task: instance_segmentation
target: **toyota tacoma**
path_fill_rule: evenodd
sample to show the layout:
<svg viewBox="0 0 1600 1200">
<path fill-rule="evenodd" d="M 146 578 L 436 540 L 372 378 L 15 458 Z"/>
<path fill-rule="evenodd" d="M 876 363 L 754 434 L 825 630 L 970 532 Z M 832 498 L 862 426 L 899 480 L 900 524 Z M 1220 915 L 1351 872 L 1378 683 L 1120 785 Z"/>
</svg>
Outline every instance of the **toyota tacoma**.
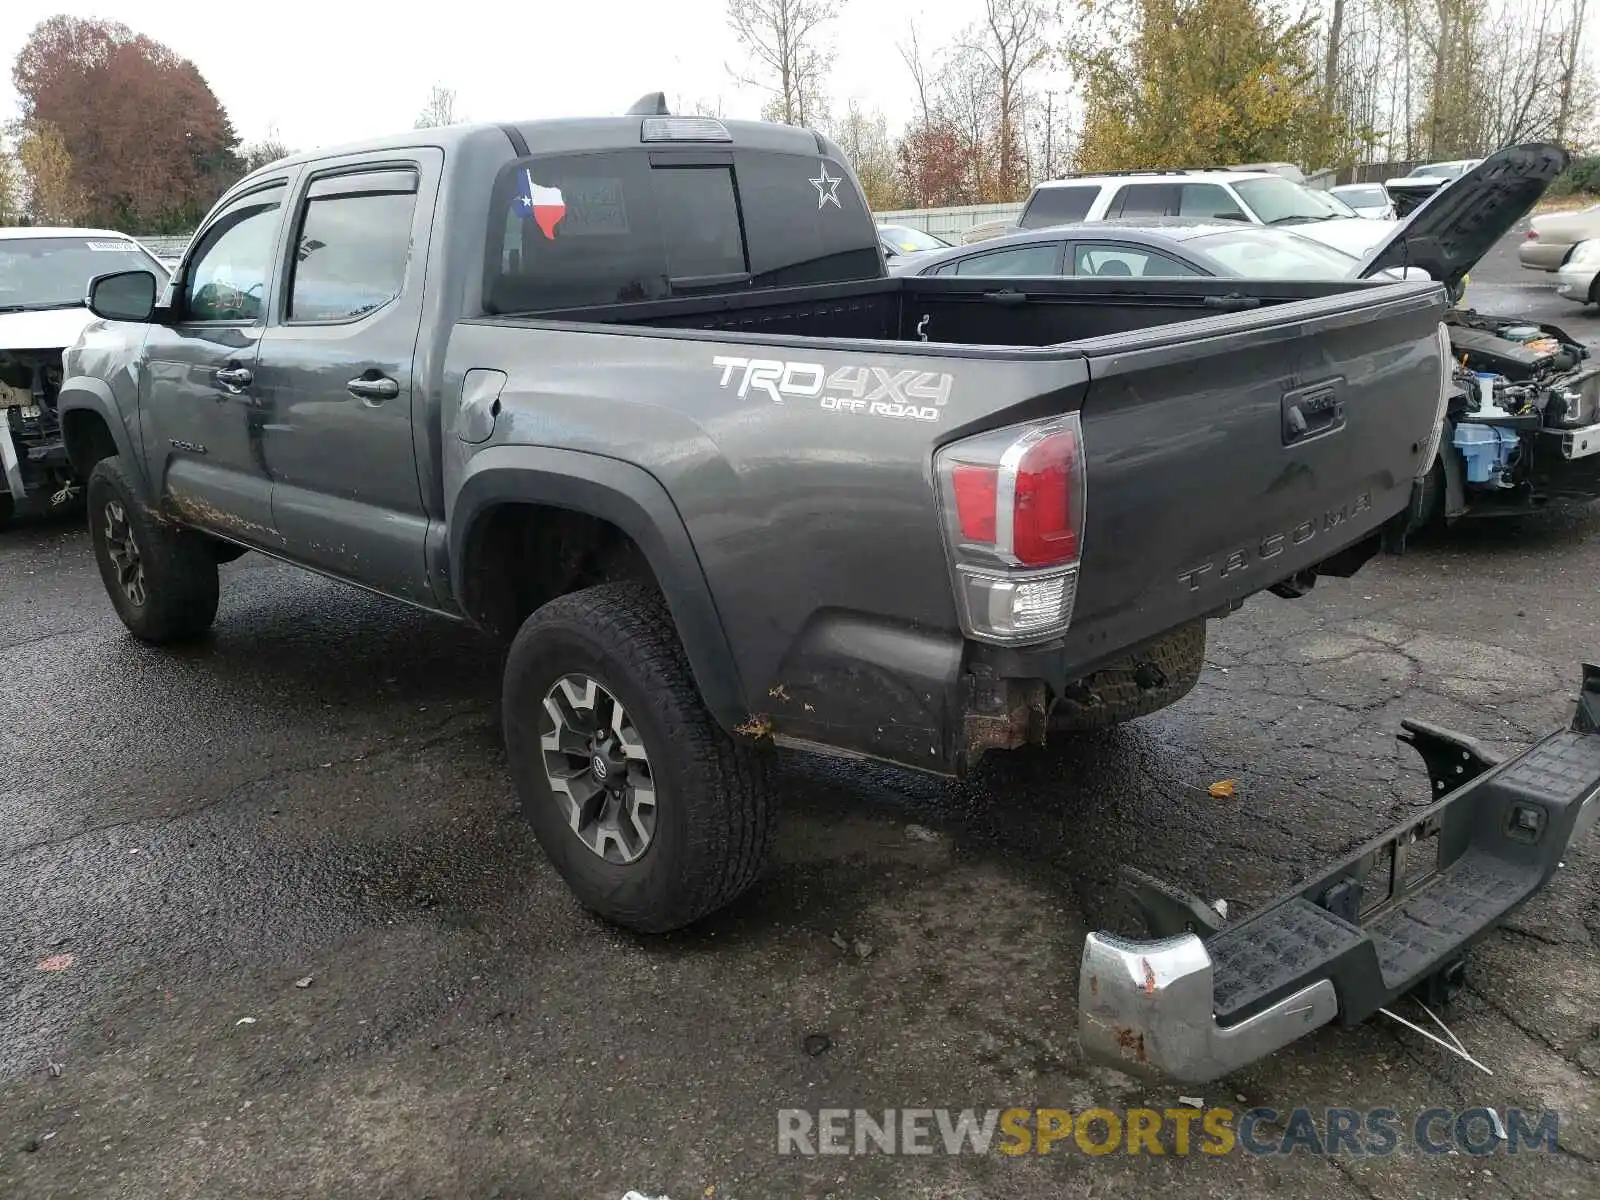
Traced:
<svg viewBox="0 0 1600 1200">
<path fill-rule="evenodd" d="M 1434 455 L 1450 373 L 1443 287 L 1422 281 L 1030 280 L 1053 299 L 1024 305 L 996 279 L 890 278 L 861 189 L 837 144 L 805 129 L 669 115 L 657 94 L 620 117 L 434 129 L 286 159 L 256 170 L 218 201 L 168 285 L 139 270 L 98 277 L 88 299 L 98 317 L 68 354 L 60 402 L 67 449 L 87 482 L 92 548 L 113 606 L 134 635 L 157 644 L 202 635 L 218 613 L 218 560 L 254 550 L 507 636 L 502 709 L 510 772 L 542 848 L 585 906 L 640 931 L 672 930 L 727 904 L 755 881 L 772 831 L 771 747 L 792 747 L 958 774 L 983 753 L 1043 743 L 1054 730 L 1127 719 L 1172 701 L 1195 682 L 1207 622 L 1265 590 L 1298 597 L 1322 574 L 1350 575 L 1408 521 Z M 1220 1062 L 1207 1022 L 1243 1013 L 1230 1053 L 1263 1053 L 1335 1012 L 1348 983 L 1317 956 L 1369 937 L 1347 887 L 1337 902 L 1305 901 L 1346 938 L 1330 943 L 1310 922 L 1273 929 L 1301 949 L 1299 969 L 1231 991 L 1199 933 L 1169 945 L 1091 941 L 1092 1018 L 1114 1029 L 1091 1050 L 1182 1074 Z M 1368 1000 L 1395 990 L 1503 914 L 1496 890 L 1399 977 L 1341 958 Z M 1547 775 L 1539 856 L 1573 830 L 1556 808 L 1567 777 Z M 1316 989 L 1309 1017 L 1278 993 Z M 1519 815 L 1505 844 L 1525 856 Z"/>
</svg>

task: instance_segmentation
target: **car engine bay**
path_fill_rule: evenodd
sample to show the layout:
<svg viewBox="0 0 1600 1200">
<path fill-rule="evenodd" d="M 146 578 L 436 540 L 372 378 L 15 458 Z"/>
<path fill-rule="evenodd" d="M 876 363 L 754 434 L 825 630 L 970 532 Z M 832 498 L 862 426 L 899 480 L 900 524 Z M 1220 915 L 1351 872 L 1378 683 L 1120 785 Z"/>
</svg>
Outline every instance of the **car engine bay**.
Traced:
<svg viewBox="0 0 1600 1200">
<path fill-rule="evenodd" d="M 1454 427 L 1452 442 L 1464 459 L 1467 487 L 1498 492 L 1529 491 L 1536 453 L 1544 450 L 1535 435 L 1541 430 L 1584 430 L 1600 421 L 1600 367 L 1589 362 L 1589 351 L 1559 328 L 1527 320 L 1491 317 L 1468 310 L 1448 313 L 1446 322 L 1455 356 L 1453 379 L 1455 387 L 1447 414 Z M 1545 439 L 1551 448 L 1559 444 L 1553 439 Z"/>
<path fill-rule="evenodd" d="M 63 378 L 62 350 L 0 350 L 0 503 L 9 508 L 27 499 L 35 504 L 48 504 L 71 492 L 72 474 L 62 441 L 56 400 Z"/>
</svg>

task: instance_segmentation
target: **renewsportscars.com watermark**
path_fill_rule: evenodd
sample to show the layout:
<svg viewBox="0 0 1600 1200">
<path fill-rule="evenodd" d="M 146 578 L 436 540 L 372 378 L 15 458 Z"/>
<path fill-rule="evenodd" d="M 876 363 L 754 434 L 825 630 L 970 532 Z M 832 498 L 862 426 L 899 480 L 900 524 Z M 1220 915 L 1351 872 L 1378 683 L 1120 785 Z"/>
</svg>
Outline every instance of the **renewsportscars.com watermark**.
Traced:
<svg viewBox="0 0 1600 1200">
<path fill-rule="evenodd" d="M 777 1150 L 782 1155 L 1044 1155 L 1055 1153 L 1154 1155 L 1311 1155 L 1384 1156 L 1398 1151 L 1469 1155 L 1514 1154 L 1556 1150 L 1559 1113 L 1507 1109 L 1503 1118 L 1494 1108 L 1430 1108 L 1408 1116 L 1389 1108 L 1297 1108 L 1283 1112 L 1270 1108 L 1091 1108 L 1075 1113 L 1066 1109 L 1011 1107 L 983 1109 L 778 1109 Z"/>
</svg>

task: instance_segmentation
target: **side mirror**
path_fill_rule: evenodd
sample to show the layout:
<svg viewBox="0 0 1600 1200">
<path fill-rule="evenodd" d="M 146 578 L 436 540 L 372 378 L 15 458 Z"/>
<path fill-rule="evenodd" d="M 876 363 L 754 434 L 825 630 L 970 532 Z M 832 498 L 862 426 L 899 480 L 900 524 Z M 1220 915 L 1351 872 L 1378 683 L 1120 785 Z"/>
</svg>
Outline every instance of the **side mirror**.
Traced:
<svg viewBox="0 0 1600 1200">
<path fill-rule="evenodd" d="M 146 270 L 131 270 L 97 276 L 90 282 L 86 304 L 91 313 L 105 320 L 135 322 L 148 322 L 153 313 L 158 290 L 158 282 L 154 274 Z"/>
</svg>

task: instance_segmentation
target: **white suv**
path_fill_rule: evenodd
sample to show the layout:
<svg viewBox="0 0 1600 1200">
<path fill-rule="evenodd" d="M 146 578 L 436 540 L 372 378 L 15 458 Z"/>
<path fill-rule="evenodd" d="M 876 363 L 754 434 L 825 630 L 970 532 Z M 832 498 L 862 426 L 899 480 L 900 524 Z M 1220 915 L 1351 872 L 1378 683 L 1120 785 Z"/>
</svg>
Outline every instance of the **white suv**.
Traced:
<svg viewBox="0 0 1600 1200">
<path fill-rule="evenodd" d="M 1339 200 L 1268 171 L 1177 170 L 1073 176 L 1036 185 L 1017 223 L 1023 229 L 1116 218 L 1188 216 L 1207 220 L 1224 219 L 1265 226 L 1293 226 L 1294 232 L 1360 257 L 1384 239 L 1396 222 L 1362 218 Z"/>
</svg>

